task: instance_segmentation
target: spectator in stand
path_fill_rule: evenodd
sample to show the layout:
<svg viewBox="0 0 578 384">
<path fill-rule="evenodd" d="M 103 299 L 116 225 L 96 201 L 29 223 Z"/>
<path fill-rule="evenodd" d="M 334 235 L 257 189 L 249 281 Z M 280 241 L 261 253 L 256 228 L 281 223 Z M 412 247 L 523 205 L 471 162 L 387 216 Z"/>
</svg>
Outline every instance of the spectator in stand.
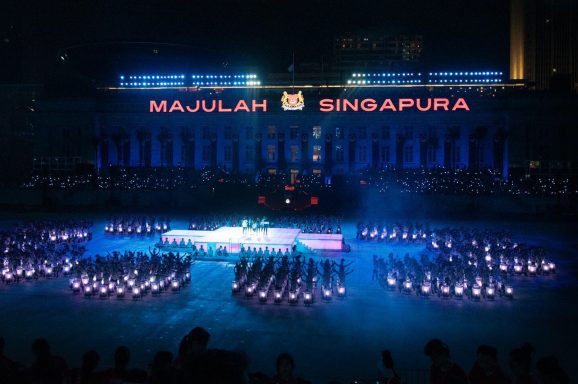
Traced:
<svg viewBox="0 0 578 384">
<path fill-rule="evenodd" d="M 112 384 L 122 382 L 141 383 L 145 382 L 147 376 L 144 370 L 137 369 L 129 370 L 128 365 L 130 361 L 130 351 L 128 347 L 124 346 L 120 346 L 115 350 L 114 361 L 114 368 L 102 372 L 102 383 L 107 384 Z"/>
<path fill-rule="evenodd" d="M 438 339 L 432 339 L 424 346 L 424 354 L 430 358 L 432 363 L 430 370 L 430 384 L 467 384 L 468 382 L 467 376 L 464 370 L 458 365 L 451 360 L 449 347 L 442 341 Z"/>
<path fill-rule="evenodd" d="M 477 359 L 469 373 L 468 377 L 471 384 L 509 384 L 511 381 L 499 366 L 497 358 L 497 349 L 491 346 L 485 345 L 480 345 L 477 350 Z"/>
<path fill-rule="evenodd" d="M 42 338 L 38 338 L 33 342 L 31 347 L 34 358 L 34 362 L 28 371 L 28 376 L 29 380 L 36 384 L 60 384 L 67 378 L 68 372 L 68 367 L 64 359 L 60 357 L 51 354 L 49 342 Z"/>
<path fill-rule="evenodd" d="M 389 350 L 384 350 L 381 354 L 381 360 L 379 361 L 378 368 L 379 374 L 377 382 L 380 384 L 401 384 L 401 378 L 396 372 L 394 367 L 394 363 L 393 359 Z"/>
<path fill-rule="evenodd" d="M 175 362 L 176 366 L 180 366 L 188 360 L 192 356 L 198 355 L 206 350 L 210 339 L 210 335 L 208 331 L 201 327 L 195 327 L 186 335 L 182 339 L 179 348 L 179 354 Z"/>
<path fill-rule="evenodd" d="M 535 384 L 537 383 L 531 374 L 532 358 L 533 348 L 530 344 L 526 343 L 521 347 L 515 349 L 510 352 L 509 366 L 513 376 L 513 384 Z"/>
<path fill-rule="evenodd" d="M 542 358 L 536 362 L 536 367 L 541 384 L 566 384 L 570 383 L 568 375 L 560 366 L 557 359 L 551 355 L 546 357 Z"/>
<path fill-rule="evenodd" d="M 179 347 L 178 355 L 173 364 L 173 366 L 176 370 L 177 381 L 182 382 L 190 382 L 190 378 L 192 374 L 191 371 L 195 361 L 202 353 L 206 351 L 210 337 L 210 333 L 201 327 L 196 327 L 182 338 Z"/>
<path fill-rule="evenodd" d="M 172 367 L 173 355 L 171 352 L 165 351 L 160 351 L 155 354 L 154 360 L 150 366 L 150 368 L 148 384 L 170 384 L 175 382 L 175 377 L 174 372 Z"/>
<path fill-rule="evenodd" d="M 4 353 L 5 341 L 3 337 L 0 337 L 0 380 L 4 380 L 10 383 L 18 383 L 22 381 L 22 379 L 19 370 L 18 364 L 6 357 Z"/>
<path fill-rule="evenodd" d="M 282 353 L 277 357 L 276 364 L 276 373 L 271 380 L 271 384 L 303 384 L 309 382 L 299 378 L 293 377 L 293 373 L 295 366 L 294 359 L 290 354 L 286 353 Z"/>
<path fill-rule="evenodd" d="M 85 353 L 82 358 L 82 365 L 80 369 L 71 370 L 69 382 L 72 384 L 97 384 L 101 383 L 101 374 L 95 372 L 97 367 L 100 360 L 99 354 L 96 351 L 92 350 Z"/>
</svg>

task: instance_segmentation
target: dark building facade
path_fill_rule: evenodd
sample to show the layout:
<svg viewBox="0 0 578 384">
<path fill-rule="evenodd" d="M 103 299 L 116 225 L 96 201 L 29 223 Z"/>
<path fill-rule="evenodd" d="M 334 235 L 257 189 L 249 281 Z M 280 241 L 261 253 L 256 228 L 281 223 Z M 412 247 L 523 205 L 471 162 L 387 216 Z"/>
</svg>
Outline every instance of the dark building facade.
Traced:
<svg viewBox="0 0 578 384">
<path fill-rule="evenodd" d="M 294 86 L 261 80 L 255 76 L 216 75 L 140 76 L 122 78 L 117 85 L 97 89 L 93 95 L 81 98 L 42 96 L 30 118 L 34 123 L 30 160 L 36 170 L 55 171 L 72 171 L 81 166 L 101 170 L 110 167 L 183 167 L 200 170 L 206 167 L 218 167 L 238 174 L 279 173 L 294 175 L 320 173 L 326 175 L 353 174 L 366 169 L 439 167 L 477 169 L 490 168 L 500 171 L 505 178 L 511 168 L 528 169 L 531 162 L 544 170 L 576 170 L 578 157 L 574 147 L 577 140 L 578 102 L 574 95 L 552 95 L 531 91 L 519 83 L 503 83 L 496 72 L 480 72 L 427 72 L 418 78 L 400 74 L 359 74 L 344 83 L 300 83 Z"/>
<path fill-rule="evenodd" d="M 279 172 L 295 175 L 306 173 L 341 174 L 354 173 L 364 169 L 436 167 L 507 170 L 508 158 L 507 134 L 510 124 L 509 116 L 490 95 L 485 96 L 477 90 L 462 93 L 448 87 L 431 91 L 424 87 L 408 88 L 376 87 L 333 88 L 317 87 L 288 89 L 263 87 L 258 89 L 183 90 L 131 89 L 101 91 L 95 106 L 95 135 L 97 147 L 96 162 L 98 167 L 115 166 L 178 166 L 198 168 L 220 167 L 236 173 Z M 285 108 L 282 100 L 284 92 L 303 97 L 303 108 Z M 241 100 L 244 104 L 235 112 Z"/>
</svg>

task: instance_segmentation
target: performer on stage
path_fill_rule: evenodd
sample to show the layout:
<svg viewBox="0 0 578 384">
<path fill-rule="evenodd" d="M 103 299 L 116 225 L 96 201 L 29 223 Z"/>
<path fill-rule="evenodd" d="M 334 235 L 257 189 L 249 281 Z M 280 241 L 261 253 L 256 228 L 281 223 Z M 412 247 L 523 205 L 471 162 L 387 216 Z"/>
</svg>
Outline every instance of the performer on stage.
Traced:
<svg viewBox="0 0 578 384">
<path fill-rule="evenodd" d="M 264 233 L 265 237 L 267 236 L 268 227 L 270 223 L 269 222 L 266 217 L 263 217 L 262 222 L 261 220 L 261 225 L 263 233 Z"/>
<path fill-rule="evenodd" d="M 243 218 L 242 223 L 242 229 L 243 227 L 242 231 L 243 235 L 246 235 L 246 233 L 248 229 L 248 220 L 245 218 Z"/>
</svg>

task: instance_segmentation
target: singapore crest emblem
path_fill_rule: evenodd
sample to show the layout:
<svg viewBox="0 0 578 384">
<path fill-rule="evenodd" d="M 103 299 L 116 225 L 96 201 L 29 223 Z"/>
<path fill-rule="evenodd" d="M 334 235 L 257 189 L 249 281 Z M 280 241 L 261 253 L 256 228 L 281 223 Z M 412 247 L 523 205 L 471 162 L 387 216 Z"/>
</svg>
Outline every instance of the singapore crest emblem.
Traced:
<svg viewBox="0 0 578 384">
<path fill-rule="evenodd" d="M 282 106 L 283 110 L 287 111 L 288 110 L 302 110 L 304 107 L 304 96 L 300 90 L 297 94 L 288 94 L 285 90 L 281 98 Z"/>
</svg>

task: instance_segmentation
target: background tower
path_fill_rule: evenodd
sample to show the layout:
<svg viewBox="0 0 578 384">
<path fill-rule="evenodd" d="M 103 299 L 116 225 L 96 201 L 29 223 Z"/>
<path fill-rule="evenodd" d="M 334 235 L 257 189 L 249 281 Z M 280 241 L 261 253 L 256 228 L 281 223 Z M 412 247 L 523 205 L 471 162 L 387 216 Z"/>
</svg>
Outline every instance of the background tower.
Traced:
<svg viewBox="0 0 578 384">
<path fill-rule="evenodd" d="M 524 33 L 525 35 L 524 22 L 524 0 L 511 0 L 510 9 L 510 80 L 523 80 L 525 72 L 524 63 L 525 49 Z"/>
</svg>

